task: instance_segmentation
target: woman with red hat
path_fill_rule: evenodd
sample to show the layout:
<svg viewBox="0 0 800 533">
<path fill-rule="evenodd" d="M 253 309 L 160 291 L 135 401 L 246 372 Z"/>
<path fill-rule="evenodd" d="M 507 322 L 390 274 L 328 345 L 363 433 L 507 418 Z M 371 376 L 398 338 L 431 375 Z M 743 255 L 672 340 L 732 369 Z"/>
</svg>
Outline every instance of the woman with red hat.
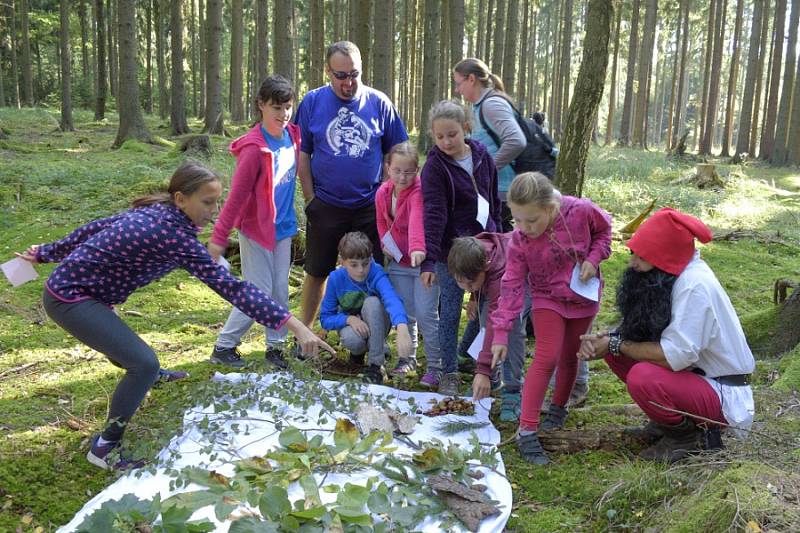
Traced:
<svg viewBox="0 0 800 533">
<path fill-rule="evenodd" d="M 625 383 L 632 398 L 651 420 L 642 431 L 654 444 L 640 454 L 644 459 L 676 462 L 695 450 L 720 448 L 719 426 L 728 426 L 741 433 L 752 425 L 754 405 L 749 379 L 755 363 L 740 323 L 728 296 L 712 271 L 695 249 L 694 240 L 709 243 L 713 236 L 706 225 L 698 219 L 670 208 L 665 208 L 658 211 L 640 227 L 627 244 L 633 256 L 617 290 L 617 305 L 623 318 L 620 326 L 610 333 L 584 336 L 578 357 L 586 360 L 604 357 L 612 371 Z"/>
</svg>

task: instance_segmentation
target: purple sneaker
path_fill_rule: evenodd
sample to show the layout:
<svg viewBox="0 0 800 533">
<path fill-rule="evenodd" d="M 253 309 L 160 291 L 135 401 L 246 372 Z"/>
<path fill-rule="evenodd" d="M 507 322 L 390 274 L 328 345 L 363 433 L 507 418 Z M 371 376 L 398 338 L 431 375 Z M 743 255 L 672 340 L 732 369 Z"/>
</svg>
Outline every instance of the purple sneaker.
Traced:
<svg viewBox="0 0 800 533">
<path fill-rule="evenodd" d="M 428 371 L 420 380 L 420 384 L 425 387 L 433 389 L 439 386 L 441 374 L 438 372 L 434 372 Z"/>
<path fill-rule="evenodd" d="M 95 435 L 92 441 L 92 446 L 86 457 L 89 462 L 94 465 L 106 470 L 124 470 L 140 468 L 145 465 L 145 461 L 140 459 L 138 460 L 123 456 L 122 453 L 115 454 L 115 458 L 109 457 L 110 452 L 119 446 L 119 442 L 109 442 L 103 445 L 97 444 L 101 435 Z M 109 462 L 116 458 L 117 462 Z"/>
<path fill-rule="evenodd" d="M 189 373 L 184 371 L 177 371 L 167 370 L 160 367 L 158 374 L 157 383 L 165 383 L 172 382 L 187 378 L 189 377 Z"/>
</svg>

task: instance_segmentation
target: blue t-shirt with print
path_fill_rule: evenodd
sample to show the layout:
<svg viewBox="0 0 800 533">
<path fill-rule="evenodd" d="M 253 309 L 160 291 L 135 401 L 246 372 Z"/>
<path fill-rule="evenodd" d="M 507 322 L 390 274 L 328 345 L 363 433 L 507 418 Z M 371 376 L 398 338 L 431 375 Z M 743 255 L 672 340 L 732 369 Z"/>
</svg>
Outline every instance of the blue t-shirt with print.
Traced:
<svg viewBox="0 0 800 533">
<path fill-rule="evenodd" d="M 374 196 L 381 182 L 383 156 L 395 145 L 409 139 L 405 127 L 394 106 L 385 94 L 369 87 L 360 86 L 353 100 L 343 100 L 336 96 L 331 87 L 328 85 L 308 92 L 297 109 L 295 123 L 301 127 L 302 140 L 301 149 L 311 156 L 311 168 L 314 185 L 314 194 L 326 203 L 343 208 L 359 208 L 374 202 Z"/>
<path fill-rule="evenodd" d="M 261 131 L 265 141 L 273 155 L 273 194 L 276 211 L 275 224 L 276 241 L 290 237 L 296 234 L 298 230 L 294 204 L 294 197 L 296 178 L 296 159 L 295 150 L 288 130 L 284 129 L 281 139 L 270 135 L 262 125 Z"/>
</svg>

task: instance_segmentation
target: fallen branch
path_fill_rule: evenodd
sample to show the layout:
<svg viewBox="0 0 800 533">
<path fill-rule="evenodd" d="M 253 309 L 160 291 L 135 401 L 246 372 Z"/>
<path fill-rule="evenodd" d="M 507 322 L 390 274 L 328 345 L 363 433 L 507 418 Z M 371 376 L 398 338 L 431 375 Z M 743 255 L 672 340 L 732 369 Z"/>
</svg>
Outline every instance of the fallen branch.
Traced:
<svg viewBox="0 0 800 533">
<path fill-rule="evenodd" d="M 779 244 L 784 246 L 796 248 L 800 247 L 800 243 L 792 242 L 788 241 L 759 232 L 751 230 L 743 230 L 739 229 L 720 233 L 715 233 L 713 237 L 713 241 L 737 241 L 743 239 L 750 239 L 767 244 Z"/>
<path fill-rule="evenodd" d="M 13 374 L 16 374 L 24 371 L 39 364 L 41 361 L 37 361 L 28 363 L 12 368 L 0 373 L 0 379 L 2 379 Z"/>
</svg>

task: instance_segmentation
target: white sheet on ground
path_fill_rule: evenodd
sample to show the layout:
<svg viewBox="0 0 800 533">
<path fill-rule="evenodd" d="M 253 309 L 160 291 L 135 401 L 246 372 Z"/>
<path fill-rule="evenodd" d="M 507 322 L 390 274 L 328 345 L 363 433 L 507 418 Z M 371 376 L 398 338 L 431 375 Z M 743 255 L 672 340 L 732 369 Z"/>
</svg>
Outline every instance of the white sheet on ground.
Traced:
<svg viewBox="0 0 800 533">
<path fill-rule="evenodd" d="M 244 430 L 246 425 L 239 422 L 240 430 L 234 434 L 233 446 L 214 450 L 218 457 L 213 462 L 208 454 L 201 451 L 210 444 L 196 426 L 208 414 L 215 413 L 214 407 L 188 409 L 184 416 L 184 434 L 174 438 L 159 456 L 159 461 L 164 461 L 176 450 L 181 456 L 172 467 L 178 469 L 187 466 L 200 466 L 231 477 L 235 471 L 227 461 L 264 454 L 278 446 L 278 432 L 271 422 L 248 422 L 248 435 Z M 85 518 L 109 500 L 117 500 L 130 492 L 141 499 L 150 499 L 160 492 L 162 502 L 171 495 L 202 488 L 194 484 L 174 490 L 169 489 L 171 478 L 160 466 L 154 475 L 146 473 L 137 478 L 133 473 L 123 476 L 89 501 L 59 532 L 75 531 Z M 489 425 L 475 432 L 481 443 L 496 445 L 500 443 L 500 435 L 488 418 L 489 399 L 476 404 L 476 414 L 469 417 L 449 415 L 434 417 L 420 416 L 421 422 L 409 437 L 413 442 L 424 443 L 433 438 L 469 447 L 470 431 L 451 436 L 437 434 L 436 428 L 442 421 L 451 418 L 476 422 L 489 422 Z M 512 495 L 510 483 L 505 476 L 503 460 L 498 451 L 498 473 L 485 468 L 480 468 L 486 476 L 479 482 L 488 486 L 487 495 L 500 504 L 501 514 L 485 519 L 481 525 L 479 533 L 501 533 L 511 513 Z M 401 412 L 413 414 L 406 400 L 413 396 L 418 406 L 427 408 L 429 399 L 443 399 L 440 394 L 404 391 L 384 386 L 364 385 L 371 394 L 394 396 L 394 409 Z M 385 478 L 372 469 L 359 472 L 343 474 L 328 474 L 324 484 L 365 483 L 369 477 Z M 272 382 L 274 375 L 226 374 L 217 373 L 213 379 L 223 381 L 259 380 L 265 386 Z M 191 520 L 207 519 L 216 524 L 218 532 L 228 532 L 229 522 L 221 523 L 215 519 L 213 505 L 198 510 L 192 515 Z M 313 406 L 306 411 L 312 422 L 305 429 L 302 424 L 289 423 L 301 430 L 324 427 L 333 430 L 336 420 L 329 420 L 326 425 L 317 424 L 319 407 Z M 426 532 L 441 531 L 438 520 L 430 518 L 418 528 Z M 412 455 L 416 451 L 399 440 L 395 440 L 396 454 Z M 295 483 L 289 487 L 289 497 L 293 501 L 303 496 L 302 489 Z M 324 503 L 335 501 L 337 495 L 319 491 Z M 332 442 L 332 431 L 320 432 L 327 442 Z M 248 416 L 258 418 L 259 412 L 251 409 Z M 287 405 L 287 413 L 300 411 Z M 231 447 L 239 454 L 235 458 L 230 452 Z M 326 384 L 337 385 L 335 381 L 322 381 Z"/>
</svg>

